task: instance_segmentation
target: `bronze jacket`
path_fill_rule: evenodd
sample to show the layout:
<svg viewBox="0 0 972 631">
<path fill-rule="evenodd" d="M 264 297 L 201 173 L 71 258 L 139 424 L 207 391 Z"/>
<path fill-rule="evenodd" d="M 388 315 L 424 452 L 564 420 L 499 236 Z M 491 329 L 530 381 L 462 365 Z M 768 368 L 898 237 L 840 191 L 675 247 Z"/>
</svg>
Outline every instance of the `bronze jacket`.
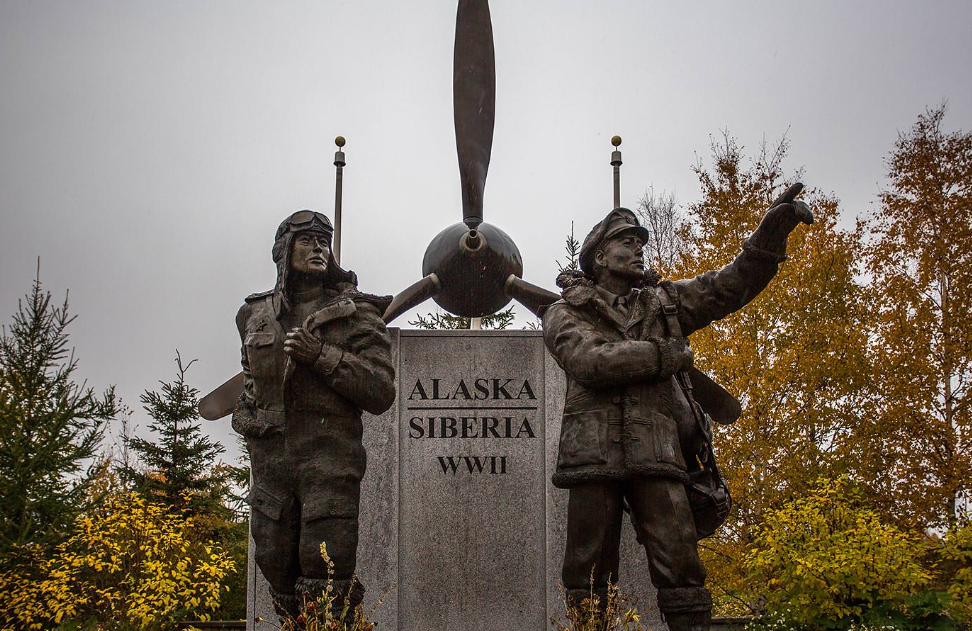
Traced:
<svg viewBox="0 0 972 631">
<path fill-rule="evenodd" d="M 700 438 L 696 419 L 674 377 L 675 341 L 667 330 L 660 292 L 665 292 L 677 308 L 677 318 L 685 336 L 737 310 L 754 298 L 777 272 L 777 256 L 746 246 L 733 262 L 721 270 L 708 272 L 695 278 L 668 282 L 634 291 L 626 317 L 605 302 L 590 279 L 576 277 L 570 282 L 557 281 L 564 287 L 561 298 L 543 313 L 544 340 L 547 348 L 567 375 L 567 389 L 556 471 L 551 481 L 561 489 L 593 481 L 620 481 L 640 477 L 662 476 L 688 482 L 686 457 L 692 458 Z"/>
<path fill-rule="evenodd" d="M 314 416 L 326 420 L 331 431 L 360 439 L 362 410 L 378 414 L 388 409 L 395 398 L 394 373 L 390 353 L 390 339 L 380 315 L 386 299 L 361 293 L 348 284 L 331 294 L 314 316 L 311 332 L 323 340 L 323 352 L 313 365 L 289 364 L 282 347 L 287 335 L 279 319 L 281 309 L 279 292 L 266 292 L 249 296 L 237 316 L 237 325 L 241 336 L 244 391 L 233 417 L 233 429 L 248 437 L 262 437 L 286 430 L 286 417 L 294 415 Z"/>
</svg>

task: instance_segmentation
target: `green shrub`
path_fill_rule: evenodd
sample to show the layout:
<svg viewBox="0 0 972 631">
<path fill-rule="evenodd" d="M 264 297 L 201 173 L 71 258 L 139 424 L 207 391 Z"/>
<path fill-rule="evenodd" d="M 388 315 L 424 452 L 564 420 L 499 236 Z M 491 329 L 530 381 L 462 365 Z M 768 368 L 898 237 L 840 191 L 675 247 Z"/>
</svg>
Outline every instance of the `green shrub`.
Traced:
<svg viewBox="0 0 972 631">
<path fill-rule="evenodd" d="M 922 628 L 948 628 L 945 623 L 943 599 L 930 591 L 932 576 L 921 560 L 929 552 L 928 545 L 919 537 L 882 522 L 875 511 L 861 505 L 860 495 L 848 478 L 842 477 L 835 480 L 824 481 L 803 497 L 791 501 L 778 510 L 768 512 L 745 558 L 745 565 L 753 585 L 758 585 L 763 594 L 765 610 L 773 620 L 784 620 L 794 628 L 847 629 L 853 624 L 890 625 L 899 629 Z"/>
</svg>

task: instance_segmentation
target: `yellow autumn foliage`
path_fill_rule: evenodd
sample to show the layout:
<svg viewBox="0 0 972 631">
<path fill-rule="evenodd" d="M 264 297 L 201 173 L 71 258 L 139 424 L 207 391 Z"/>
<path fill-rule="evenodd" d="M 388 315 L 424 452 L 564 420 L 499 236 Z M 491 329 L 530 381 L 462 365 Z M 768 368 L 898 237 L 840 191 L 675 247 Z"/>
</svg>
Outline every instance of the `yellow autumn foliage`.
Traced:
<svg viewBox="0 0 972 631">
<path fill-rule="evenodd" d="M 921 561 L 928 547 L 917 536 L 882 522 L 876 512 L 860 504 L 860 494 L 845 476 L 824 483 L 780 508 L 767 512 L 744 561 L 749 581 L 763 596 L 767 611 L 785 613 L 786 617 L 799 624 L 810 625 L 818 621 L 856 618 L 878 606 L 903 602 L 929 586 L 932 577 Z"/>
<path fill-rule="evenodd" d="M 972 627 L 972 523 L 967 523 L 960 527 L 953 528 L 945 537 L 942 555 L 945 560 L 955 565 L 954 572 L 949 579 L 947 589 L 950 600 L 949 610 L 952 617 L 956 620 Z"/>
<path fill-rule="evenodd" d="M 47 555 L 35 547 L 24 548 L 16 567 L 0 574 L 0 619 L 3 629 L 51 629 L 67 621 L 96 621 L 112 629 L 150 631 L 172 628 L 177 620 L 189 618 L 204 619 L 219 606 L 224 579 L 236 568 L 228 554 L 211 542 L 201 541 L 194 537 L 194 518 L 175 512 L 133 493 L 118 493 L 109 496 L 96 513 L 77 519 L 74 535 Z"/>
<path fill-rule="evenodd" d="M 882 191 L 871 222 L 874 237 L 866 253 L 867 267 L 875 297 L 874 385 L 877 395 L 876 411 L 862 428 L 868 454 L 859 476 L 875 489 L 875 507 L 909 529 L 958 527 L 972 494 L 972 339 L 972 132 L 946 131 L 944 105 L 919 116 L 909 132 L 900 134 L 887 160 L 888 187 Z"/>
</svg>

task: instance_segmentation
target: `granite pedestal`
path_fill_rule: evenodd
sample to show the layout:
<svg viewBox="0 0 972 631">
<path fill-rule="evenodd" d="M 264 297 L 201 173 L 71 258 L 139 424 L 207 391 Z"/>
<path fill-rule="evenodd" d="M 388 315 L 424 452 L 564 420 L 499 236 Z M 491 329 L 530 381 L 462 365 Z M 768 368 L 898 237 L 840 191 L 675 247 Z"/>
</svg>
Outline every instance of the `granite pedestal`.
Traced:
<svg viewBox="0 0 972 631">
<path fill-rule="evenodd" d="M 365 607 L 369 610 L 382 600 L 372 616 L 379 629 L 409 631 L 502 631 L 551 629 L 550 616 L 563 618 L 563 604 L 558 587 L 565 543 L 567 492 L 553 487 L 549 480 L 555 468 L 566 377 L 546 351 L 540 331 L 424 331 L 391 329 L 397 380 L 397 402 L 383 416 L 364 415 L 364 442 L 368 455 L 367 472 L 362 484 L 358 573 L 366 588 Z M 643 551 L 635 541 L 632 527 L 625 525 L 619 582 L 624 592 L 639 599 L 639 609 L 653 629 L 662 629 Z M 247 629 L 264 631 L 279 628 L 267 594 L 267 586 L 250 556 Z"/>
</svg>

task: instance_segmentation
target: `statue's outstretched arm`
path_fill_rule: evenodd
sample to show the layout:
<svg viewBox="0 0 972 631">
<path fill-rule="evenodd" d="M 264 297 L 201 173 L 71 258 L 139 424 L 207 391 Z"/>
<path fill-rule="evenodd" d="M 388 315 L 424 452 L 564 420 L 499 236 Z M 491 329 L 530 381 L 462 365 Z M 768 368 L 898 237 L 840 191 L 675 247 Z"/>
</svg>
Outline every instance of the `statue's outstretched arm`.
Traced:
<svg viewBox="0 0 972 631">
<path fill-rule="evenodd" d="M 746 241 L 740 254 L 728 265 L 720 270 L 707 272 L 694 278 L 677 281 L 673 284 L 677 292 L 679 320 L 685 336 L 736 311 L 746 305 L 762 291 L 777 272 L 779 264 L 786 258 L 786 247 L 788 236 L 800 223 L 811 224 L 814 218 L 806 203 L 794 199 L 804 186 L 798 183 L 790 187 L 771 205 L 758 227 Z"/>
</svg>

